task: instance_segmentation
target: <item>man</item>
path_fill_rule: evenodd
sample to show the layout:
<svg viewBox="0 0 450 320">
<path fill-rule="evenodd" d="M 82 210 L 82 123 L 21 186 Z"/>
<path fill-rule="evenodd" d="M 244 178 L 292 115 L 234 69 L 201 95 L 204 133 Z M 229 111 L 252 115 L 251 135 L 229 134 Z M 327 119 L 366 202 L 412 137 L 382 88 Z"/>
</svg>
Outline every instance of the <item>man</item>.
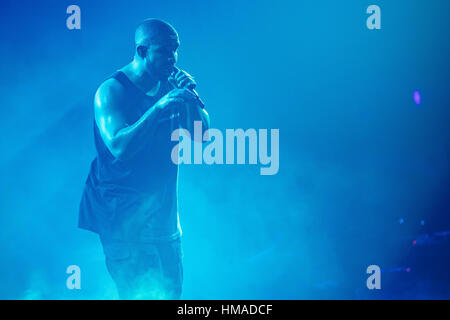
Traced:
<svg viewBox="0 0 450 320">
<path fill-rule="evenodd" d="M 123 299 L 180 299 L 183 274 L 182 263 L 181 232 L 177 204 L 177 189 L 178 167 L 172 160 L 171 151 L 178 141 L 171 141 L 171 132 L 181 126 L 191 131 L 194 121 L 201 121 L 205 131 L 209 126 L 209 117 L 195 92 L 191 90 L 196 84 L 191 76 L 175 67 L 179 42 L 178 34 L 172 26 L 161 20 L 147 19 L 138 26 L 135 35 L 135 55 L 132 61 L 101 84 L 95 95 L 94 107 L 95 111 L 94 135 L 97 156 L 92 163 L 80 205 L 79 227 L 99 233 L 103 247 L 107 268 L 118 288 L 119 296 Z"/>
</svg>

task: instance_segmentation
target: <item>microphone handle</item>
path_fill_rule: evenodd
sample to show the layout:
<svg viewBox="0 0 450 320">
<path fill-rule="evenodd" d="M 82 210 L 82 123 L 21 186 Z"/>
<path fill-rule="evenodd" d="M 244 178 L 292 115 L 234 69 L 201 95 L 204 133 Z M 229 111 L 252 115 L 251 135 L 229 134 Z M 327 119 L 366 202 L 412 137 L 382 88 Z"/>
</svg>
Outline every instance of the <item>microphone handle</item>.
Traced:
<svg viewBox="0 0 450 320">
<path fill-rule="evenodd" d="M 191 89 L 189 86 L 185 87 L 187 89 L 191 91 L 196 97 L 196 99 L 200 107 L 203 109 L 205 108 L 205 106 L 204 102 L 203 102 L 194 88 L 195 88 L 195 84 L 194 86 L 191 86 Z M 174 67 L 173 74 L 177 73 L 180 70 L 176 67 Z M 171 82 L 173 86 L 178 88 L 175 81 L 171 81 Z"/>
<path fill-rule="evenodd" d="M 186 88 L 189 90 L 195 95 L 198 103 L 201 108 L 203 109 L 205 106 L 204 102 L 203 102 L 194 88 L 190 89 L 191 88 Z"/>
</svg>

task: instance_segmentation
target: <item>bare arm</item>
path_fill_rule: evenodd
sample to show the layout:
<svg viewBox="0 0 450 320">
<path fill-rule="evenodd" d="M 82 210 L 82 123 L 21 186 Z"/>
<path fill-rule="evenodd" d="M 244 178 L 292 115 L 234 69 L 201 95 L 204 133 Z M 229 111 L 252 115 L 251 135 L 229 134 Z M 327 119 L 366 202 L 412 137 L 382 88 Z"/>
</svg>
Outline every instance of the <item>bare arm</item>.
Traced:
<svg viewBox="0 0 450 320">
<path fill-rule="evenodd" d="M 165 108 L 177 108 L 190 98 L 184 89 L 173 90 L 163 97 L 143 114 L 136 122 L 129 124 L 123 111 L 126 106 L 126 101 L 123 87 L 114 79 L 109 79 L 103 83 L 97 91 L 95 97 L 95 120 L 103 140 L 114 157 L 123 160 L 130 158 L 145 146 L 150 137 L 154 136 L 157 126 L 157 121 L 160 114 Z"/>
</svg>

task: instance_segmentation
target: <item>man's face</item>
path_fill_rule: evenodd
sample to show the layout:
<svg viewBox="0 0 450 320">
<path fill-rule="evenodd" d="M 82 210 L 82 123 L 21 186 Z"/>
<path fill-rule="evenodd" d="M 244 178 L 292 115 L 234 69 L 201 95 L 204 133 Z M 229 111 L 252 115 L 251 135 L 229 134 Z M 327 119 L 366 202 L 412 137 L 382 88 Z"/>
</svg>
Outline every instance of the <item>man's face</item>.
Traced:
<svg viewBox="0 0 450 320">
<path fill-rule="evenodd" d="M 146 61 L 146 68 L 149 73 L 157 77 L 158 79 L 163 80 L 167 79 L 173 71 L 175 65 L 177 61 L 177 50 L 180 44 L 178 38 L 179 37 L 168 37 L 162 40 L 156 41 L 149 45 L 147 50 Z"/>
</svg>

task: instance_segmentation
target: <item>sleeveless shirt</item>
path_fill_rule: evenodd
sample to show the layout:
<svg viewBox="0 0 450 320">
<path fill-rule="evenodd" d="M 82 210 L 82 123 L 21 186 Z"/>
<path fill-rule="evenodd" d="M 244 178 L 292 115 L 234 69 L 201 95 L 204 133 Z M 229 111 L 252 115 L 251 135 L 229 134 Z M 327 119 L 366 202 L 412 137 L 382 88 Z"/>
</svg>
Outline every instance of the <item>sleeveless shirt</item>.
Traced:
<svg viewBox="0 0 450 320">
<path fill-rule="evenodd" d="M 122 241 L 155 242 L 174 240 L 181 236 L 181 229 L 179 219 L 177 197 L 178 166 L 172 162 L 171 155 L 172 149 L 179 142 L 170 140 L 172 130 L 179 127 L 179 118 L 166 112 L 161 114 L 157 122 L 156 136 L 150 137 L 142 149 L 130 159 L 122 160 L 115 158 L 106 146 L 94 120 L 94 138 L 97 155 L 91 164 L 90 171 L 86 180 L 79 211 L 79 227 L 98 233 L 104 238 Z M 123 110 L 127 119 L 132 119 L 136 121 L 164 95 L 174 88 L 168 81 L 161 81 L 158 93 L 153 97 L 148 96 L 132 83 L 123 72 L 118 71 L 111 76 L 121 83 L 125 90 L 128 103 Z"/>
</svg>

